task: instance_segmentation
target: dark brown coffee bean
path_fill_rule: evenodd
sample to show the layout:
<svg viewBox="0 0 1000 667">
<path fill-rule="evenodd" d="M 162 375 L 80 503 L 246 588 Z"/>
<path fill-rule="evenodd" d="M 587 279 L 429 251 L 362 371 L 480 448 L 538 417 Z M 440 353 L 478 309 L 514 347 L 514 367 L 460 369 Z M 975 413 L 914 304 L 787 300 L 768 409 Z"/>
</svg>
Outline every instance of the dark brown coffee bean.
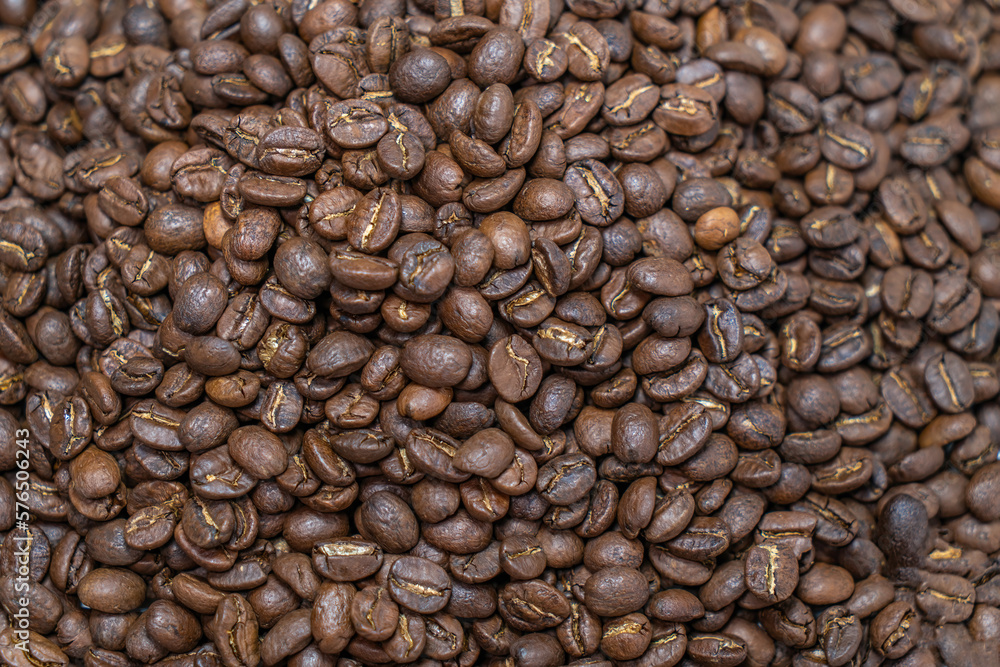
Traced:
<svg viewBox="0 0 1000 667">
<path fill-rule="evenodd" d="M 537 579 L 524 582 L 512 582 L 503 586 L 499 592 L 498 607 L 501 616 L 513 629 L 524 632 L 530 632 L 558 626 L 566 618 L 570 615 L 571 607 L 565 597 L 549 584 Z"/>
<path fill-rule="evenodd" d="M 383 559 L 383 552 L 379 546 L 370 542 L 348 538 L 322 542 L 314 546 L 312 552 L 313 567 L 320 574 L 335 581 L 355 581 L 371 575 L 381 567 Z"/>
<path fill-rule="evenodd" d="M 395 601 L 406 608 L 423 613 L 433 613 L 443 608 L 447 603 L 450 596 L 450 581 L 446 572 L 439 566 L 425 559 L 412 557 L 405 557 L 398 560 L 392 565 L 387 580 L 389 592 Z"/>
<path fill-rule="evenodd" d="M 539 469 L 536 485 L 541 496 L 550 503 L 563 506 L 570 505 L 584 496 L 592 487 L 596 478 L 596 473 L 592 459 L 582 454 L 570 454 L 554 458 Z"/>
<path fill-rule="evenodd" d="M 397 496 L 388 492 L 379 492 L 367 499 L 362 505 L 361 516 L 365 529 L 383 549 L 389 553 L 400 553 L 411 549 L 419 539 L 418 523 L 409 507 Z"/>
<path fill-rule="evenodd" d="M 723 634 L 713 635 L 704 635 L 696 634 L 688 637 L 687 653 L 700 663 L 708 660 L 714 660 L 720 665 L 737 665 L 745 659 L 747 650 L 743 640 Z"/>
<path fill-rule="evenodd" d="M 141 606 L 146 596 L 145 584 L 138 575 L 128 570 L 113 568 L 97 568 L 82 578 L 78 591 L 82 601 L 89 607 L 108 613 L 125 613 Z"/>
<path fill-rule="evenodd" d="M 514 535 L 503 540 L 500 545 L 499 556 L 499 562 L 502 569 L 515 580 L 524 580 L 533 579 L 541 575 L 547 564 L 546 555 L 539 540 L 535 537 L 524 535 Z"/>
<path fill-rule="evenodd" d="M 490 377 L 502 397 L 513 404 L 533 395 L 539 386 L 541 379 L 541 362 L 533 347 L 516 334 L 499 341 L 491 348 L 488 365 Z"/>
<path fill-rule="evenodd" d="M 920 635 L 920 627 L 916 620 L 915 609 L 904 601 L 897 601 L 889 605 L 876 616 L 870 627 L 870 635 L 874 648 L 878 653 L 887 657 L 892 656 L 900 657 L 910 650 L 918 640 Z"/>
<path fill-rule="evenodd" d="M 450 81 L 450 71 L 444 57 L 429 49 L 422 49 L 412 51 L 394 62 L 389 71 L 389 83 L 401 101 L 412 103 L 420 103 L 428 101 L 444 91 Z"/>
</svg>

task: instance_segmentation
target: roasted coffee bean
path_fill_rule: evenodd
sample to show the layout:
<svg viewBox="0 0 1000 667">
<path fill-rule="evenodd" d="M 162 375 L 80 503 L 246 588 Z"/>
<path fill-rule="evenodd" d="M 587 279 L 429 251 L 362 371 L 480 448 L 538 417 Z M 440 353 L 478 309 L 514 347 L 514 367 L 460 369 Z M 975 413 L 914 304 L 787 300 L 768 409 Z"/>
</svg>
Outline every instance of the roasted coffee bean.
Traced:
<svg viewBox="0 0 1000 667">
<path fill-rule="evenodd" d="M 500 589 L 498 597 L 498 610 L 502 618 L 512 628 L 521 632 L 530 632 L 558 626 L 571 612 L 570 604 L 562 594 L 553 587 L 543 581 L 535 579 L 523 582 L 511 582 Z"/>
<path fill-rule="evenodd" d="M 534 579 L 543 573 L 547 565 L 546 555 L 538 538 L 525 535 L 514 535 L 503 540 L 500 545 L 499 560 L 501 568 L 513 579 L 521 580 Z"/>
<path fill-rule="evenodd" d="M 742 639 L 724 634 L 710 635 L 695 634 L 688 637 L 687 651 L 689 655 L 698 662 L 713 661 L 720 665 L 736 665 L 743 661 L 747 654 L 747 649 Z"/>
<path fill-rule="evenodd" d="M 748 591 L 764 602 L 779 602 L 791 596 L 799 580 L 797 560 L 793 550 L 780 542 L 774 541 L 765 541 L 751 548 L 745 560 L 745 577 Z"/>
<path fill-rule="evenodd" d="M 540 494 L 547 501 L 555 505 L 566 506 L 572 504 L 584 496 L 592 488 L 596 478 L 596 473 L 593 461 L 590 457 L 582 454 L 568 454 L 553 459 L 540 468 L 537 480 L 537 487 Z"/>
<path fill-rule="evenodd" d="M 972 378 L 965 363 L 957 354 L 946 352 L 928 360 L 925 372 L 925 380 L 928 390 L 940 409 L 949 413 L 959 412 L 971 405 L 973 399 Z"/>
<path fill-rule="evenodd" d="M 450 595 L 450 581 L 446 572 L 439 566 L 423 558 L 403 557 L 393 563 L 390 569 L 387 580 L 387 588 L 394 600 L 402 606 L 420 613 L 433 613 L 447 606 Z"/>
<path fill-rule="evenodd" d="M 460 470 L 488 478 L 495 478 L 504 472 L 513 460 L 515 451 L 514 441 L 504 431 L 492 428 L 480 431 L 469 438 L 462 444 L 453 459 L 453 465 Z"/>
<path fill-rule="evenodd" d="M 125 613 L 141 606 L 145 598 L 145 584 L 138 575 L 128 570 L 111 568 L 98 568 L 85 575 L 79 584 L 78 591 L 81 601 L 89 607 L 108 613 Z"/>
<path fill-rule="evenodd" d="M 372 574 L 382 566 L 383 552 L 377 545 L 370 542 L 350 539 L 342 539 L 316 544 L 312 549 L 313 568 L 327 578 L 337 581 L 356 581 Z"/>
<path fill-rule="evenodd" d="M 360 515 L 366 532 L 385 550 L 390 553 L 401 553 L 414 547 L 419 539 L 418 523 L 412 512 L 405 502 L 397 496 L 389 492 L 378 492 L 364 501 Z"/>
<path fill-rule="evenodd" d="M 608 567 L 593 573 L 584 585 L 586 603 L 589 609 L 600 616 L 620 616 L 643 607 L 648 598 L 649 590 L 644 577 L 635 569 L 620 567 Z"/>
<path fill-rule="evenodd" d="M 873 647 L 878 653 L 887 657 L 893 656 L 900 657 L 910 650 L 920 638 L 920 628 L 914 608 L 905 601 L 897 601 L 889 605 L 876 616 L 870 627 L 870 635 Z"/>
</svg>

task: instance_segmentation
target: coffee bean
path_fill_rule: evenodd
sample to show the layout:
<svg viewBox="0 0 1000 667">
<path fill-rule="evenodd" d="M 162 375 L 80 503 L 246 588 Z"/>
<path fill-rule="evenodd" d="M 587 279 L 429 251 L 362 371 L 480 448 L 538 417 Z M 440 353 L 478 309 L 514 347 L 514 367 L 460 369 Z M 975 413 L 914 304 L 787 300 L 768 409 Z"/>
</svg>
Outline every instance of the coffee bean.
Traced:
<svg viewBox="0 0 1000 667">
<path fill-rule="evenodd" d="M 916 622 L 916 614 L 912 606 L 903 601 L 897 601 L 889 605 L 876 616 L 870 627 L 870 635 L 874 648 L 878 653 L 887 657 L 892 655 L 901 656 L 911 649 L 920 636 L 920 626 Z"/>
<path fill-rule="evenodd" d="M 395 601 L 408 609 L 424 613 L 432 613 L 441 609 L 447 604 L 450 593 L 450 585 L 448 575 L 442 568 L 425 559 L 410 557 L 405 557 L 398 560 L 392 565 L 387 579 L 389 592 Z"/>
<path fill-rule="evenodd" d="M 367 499 L 362 506 L 361 515 L 366 530 L 384 550 L 390 553 L 400 553 L 412 548 L 419 539 L 418 524 L 409 507 L 397 496 L 388 492 L 379 492 Z"/>
<path fill-rule="evenodd" d="M 84 576 L 80 583 L 78 591 L 82 602 L 89 607 L 108 613 L 125 613 L 141 606 L 146 596 L 145 584 L 139 576 L 128 570 L 109 568 L 99 568 Z"/>
<path fill-rule="evenodd" d="M 593 612 L 602 616 L 619 616 L 641 608 L 648 598 L 649 593 L 644 578 L 636 570 L 622 567 L 608 567 L 593 573 L 585 584 L 586 604 Z"/>
<path fill-rule="evenodd" d="M 512 582 L 499 589 L 498 610 L 501 616 L 513 629 L 524 632 L 530 632 L 558 626 L 569 615 L 571 610 L 569 602 L 553 586 L 536 579 L 524 582 Z"/>
<path fill-rule="evenodd" d="M 698 662 L 703 662 L 707 660 L 714 660 L 721 665 L 736 665 L 743 661 L 747 652 L 744 642 L 740 639 L 723 634 L 713 635 L 705 635 L 695 634 L 688 638 L 687 652 Z"/>
<path fill-rule="evenodd" d="M 596 477 L 593 461 L 587 456 L 580 454 L 569 454 L 554 458 L 539 469 L 537 481 L 537 487 L 540 494 L 545 500 L 555 505 L 565 506 L 570 505 L 584 496 L 593 487 Z"/>
</svg>

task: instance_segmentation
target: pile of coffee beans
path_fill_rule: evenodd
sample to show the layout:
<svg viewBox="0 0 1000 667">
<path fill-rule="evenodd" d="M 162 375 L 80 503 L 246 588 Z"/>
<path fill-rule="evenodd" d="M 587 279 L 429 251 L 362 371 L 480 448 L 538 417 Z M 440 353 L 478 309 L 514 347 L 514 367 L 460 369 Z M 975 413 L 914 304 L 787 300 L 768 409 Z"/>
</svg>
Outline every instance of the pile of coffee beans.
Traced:
<svg viewBox="0 0 1000 667">
<path fill-rule="evenodd" d="M 0 643 L 0 662 L 11 667 L 345 667 L 411 664 L 421 667 L 1000 666 L 1000 15 L 993 0 L 54 0 L 0 0 Z"/>
</svg>

